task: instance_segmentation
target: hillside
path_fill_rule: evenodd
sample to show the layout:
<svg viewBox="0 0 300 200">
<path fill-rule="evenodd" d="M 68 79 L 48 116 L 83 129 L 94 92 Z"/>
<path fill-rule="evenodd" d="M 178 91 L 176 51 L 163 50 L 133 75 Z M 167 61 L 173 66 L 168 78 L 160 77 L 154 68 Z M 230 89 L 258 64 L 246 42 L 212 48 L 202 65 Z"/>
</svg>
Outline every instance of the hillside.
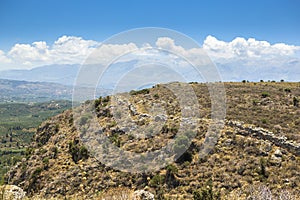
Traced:
<svg viewBox="0 0 300 200">
<path fill-rule="evenodd" d="M 38 82 L 33 82 L 13 80 L 4 79 L 0 79 L 0 103 L 3 102 L 43 102 L 53 100 L 71 100 L 72 92 L 72 87 L 68 86 L 61 85 L 56 83 Z"/>
<path fill-rule="evenodd" d="M 196 119 L 198 125 L 184 131 L 184 135 L 176 136 L 181 122 L 184 121 L 178 101 L 168 88 L 173 85 L 180 87 L 184 83 L 171 83 L 167 85 L 158 85 L 152 88 L 109 97 L 100 98 L 95 101 L 87 101 L 73 112 L 68 110 L 44 122 L 38 129 L 24 159 L 15 166 L 7 173 L 6 180 L 9 184 L 17 185 L 24 189 L 29 196 L 54 197 L 67 197 L 91 199 L 110 189 L 117 188 L 126 188 L 132 190 L 144 189 L 154 194 L 157 199 L 199 199 L 210 196 L 216 199 L 245 199 L 252 195 L 261 195 L 260 190 L 266 195 L 272 193 L 277 199 L 284 195 L 296 198 L 300 196 L 300 111 L 299 107 L 300 91 L 300 83 L 269 83 L 225 83 L 227 106 L 227 116 L 216 144 L 203 151 L 203 143 L 214 138 L 205 138 L 212 122 L 210 118 L 211 106 L 209 92 L 205 84 L 197 83 L 189 83 L 196 93 L 199 104 L 200 117 Z M 116 170 L 110 162 L 105 165 L 100 161 L 107 161 L 106 155 L 114 157 L 117 152 L 106 146 L 101 139 L 105 134 L 115 146 L 127 151 L 142 154 L 146 152 L 158 150 L 165 146 L 170 139 L 176 138 L 173 149 L 184 147 L 188 148 L 187 152 L 182 155 L 172 157 L 177 161 L 153 172 L 145 169 L 144 173 L 129 173 L 143 169 L 144 164 L 138 164 L 124 171 Z M 130 166 L 134 159 L 117 153 L 117 157 Z M 153 105 L 161 105 L 165 110 L 165 114 L 159 114 L 152 110 Z M 96 122 L 102 126 L 99 130 L 92 124 L 93 119 L 90 110 L 95 111 Z M 98 147 L 107 152 L 99 155 L 97 151 Z M 128 113 L 117 109 L 122 107 L 128 108 Z M 98 134 L 90 134 L 90 130 L 96 130 Z M 190 141 L 185 135 L 193 136 Z M 207 152 L 204 156 L 198 152 Z M 155 135 L 151 133 L 158 131 Z"/>
<path fill-rule="evenodd" d="M 54 116 L 71 107 L 71 101 L 60 101 L 55 101 L 39 103 L 1 103 L 0 106 L 0 173 L 0 184 L 4 183 L 3 182 L 3 177 L 8 168 L 23 158 L 26 151 L 26 147 L 31 143 L 31 139 L 35 132 L 37 127 L 44 121 Z"/>
</svg>

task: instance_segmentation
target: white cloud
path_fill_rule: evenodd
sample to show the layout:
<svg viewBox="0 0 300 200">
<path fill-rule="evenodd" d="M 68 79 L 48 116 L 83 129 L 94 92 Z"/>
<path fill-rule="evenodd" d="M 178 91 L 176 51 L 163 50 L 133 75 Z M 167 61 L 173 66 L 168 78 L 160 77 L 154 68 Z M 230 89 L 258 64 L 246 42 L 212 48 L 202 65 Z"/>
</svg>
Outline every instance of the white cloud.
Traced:
<svg viewBox="0 0 300 200">
<path fill-rule="evenodd" d="M 287 57 L 294 56 L 297 50 L 300 50 L 299 46 L 288 45 L 283 43 L 279 43 L 272 45 L 266 41 L 260 41 L 253 39 L 255 38 L 250 38 L 246 40 L 245 38 L 238 37 L 231 41 L 227 42 L 221 41 L 212 36 L 208 36 L 205 40 L 203 45 L 203 49 L 207 51 L 207 52 L 213 59 L 218 60 L 223 60 L 224 62 L 229 61 L 233 59 L 235 60 L 244 59 L 249 59 L 256 58 L 265 60 L 272 59 L 280 57 Z"/>
<path fill-rule="evenodd" d="M 273 76 L 283 74 L 287 79 L 292 76 L 294 80 L 300 73 L 294 69 L 299 69 L 300 57 L 300 46 L 288 45 L 283 43 L 271 44 L 266 41 L 259 41 L 253 38 L 246 39 L 241 37 L 238 37 L 228 42 L 222 41 L 212 36 L 208 36 L 203 43 L 202 48 L 195 48 L 187 49 L 177 44 L 172 38 L 166 37 L 157 38 L 154 48 L 163 49 L 172 52 L 177 55 L 181 56 L 194 63 L 204 65 L 209 62 L 204 55 L 205 51 L 217 65 L 221 72 L 221 76 L 225 77 L 226 80 L 242 78 L 240 79 L 246 79 L 255 73 L 260 75 L 267 74 Z M 133 43 L 121 44 L 105 44 L 96 49 L 101 43 L 91 40 L 86 40 L 80 37 L 70 36 L 62 36 L 56 40 L 53 44 L 48 44 L 44 41 L 38 41 L 31 44 L 16 44 L 7 52 L 0 51 L 0 70 L 16 68 L 31 68 L 37 66 L 53 64 L 82 64 L 90 54 L 89 62 L 105 63 L 112 60 L 121 54 L 131 53 L 130 55 L 120 59 L 119 62 L 125 62 L 139 58 L 154 57 L 158 60 L 168 58 L 163 55 L 161 57 L 157 54 L 157 50 L 149 51 L 150 43 L 140 47 Z M 184 66 L 184 62 L 176 56 L 169 55 L 170 63 L 177 65 L 179 68 Z"/>
<path fill-rule="evenodd" d="M 55 64 L 79 64 L 83 62 L 91 52 L 95 50 L 100 43 L 92 40 L 85 40 L 80 37 L 68 36 L 62 36 L 55 41 L 53 45 L 49 45 L 44 41 L 38 41 L 31 44 L 16 44 L 11 48 L 9 52 L 5 53 L 2 51 L 0 51 L 0 70 L 4 69 L 21 68 L 31 68 L 37 66 Z"/>
<path fill-rule="evenodd" d="M 283 43 L 271 44 L 266 41 L 259 41 L 253 38 L 246 39 L 244 38 L 238 37 L 229 42 L 219 40 L 212 36 L 208 36 L 203 43 L 203 48 L 217 65 L 222 73 L 225 80 L 236 80 L 247 79 L 251 80 L 268 79 L 280 80 L 282 78 L 295 81 L 299 81 L 300 77 L 300 56 L 300 46 L 288 45 Z"/>
<path fill-rule="evenodd" d="M 64 36 L 55 41 L 50 52 L 55 62 L 67 64 L 75 64 L 82 63 L 91 52 L 93 52 L 100 43 L 90 40 L 85 40 L 79 37 L 69 36 Z"/>
<path fill-rule="evenodd" d="M 241 37 L 238 37 L 228 42 L 222 41 L 212 36 L 207 36 L 203 44 L 202 49 L 197 48 L 185 49 L 176 45 L 176 41 L 166 37 L 158 39 L 156 43 L 157 47 L 169 50 L 178 54 L 184 57 L 193 63 L 201 66 L 205 66 L 210 63 L 203 54 L 205 52 L 217 66 L 224 80 L 234 80 L 239 81 L 242 79 L 256 80 L 263 79 L 278 80 L 283 79 L 296 81 L 300 81 L 300 46 L 288 45 L 283 43 L 271 44 L 266 41 L 259 41 L 253 38 L 246 39 Z M 204 76 L 210 76 L 209 71 L 204 72 Z"/>
<path fill-rule="evenodd" d="M 208 62 L 203 60 L 206 56 L 206 55 L 202 48 L 196 48 L 186 49 L 181 46 L 176 45 L 174 40 L 170 38 L 167 37 L 157 38 L 156 45 L 159 49 L 160 48 L 167 50 L 176 54 L 196 64 L 204 64 L 204 62 Z"/>
<path fill-rule="evenodd" d="M 113 58 L 118 55 L 138 49 L 136 45 L 132 43 L 126 44 L 105 44 L 97 49 L 100 43 L 92 40 L 85 40 L 81 37 L 69 36 L 62 36 L 55 41 L 52 45 L 49 45 L 44 41 L 33 42 L 32 44 L 16 44 L 12 47 L 8 53 L 6 53 L 0 50 L 0 70 L 6 69 L 27 68 L 32 68 L 38 66 L 54 64 L 80 64 L 84 63 L 88 56 L 96 55 L 97 57 L 93 59 L 89 59 L 89 61 L 94 61 L 98 63 L 104 62 Z M 97 53 L 97 52 L 101 51 L 101 54 Z"/>
<path fill-rule="evenodd" d="M 100 64 L 104 63 L 107 64 L 107 62 L 109 62 L 115 59 L 121 55 L 131 52 L 133 52 L 139 49 L 134 43 L 129 43 L 127 44 L 103 44 L 92 53 L 89 58 L 86 62 L 85 64 L 91 64 L 98 63 L 96 64 L 102 63 Z M 122 60 L 122 62 L 128 61 L 126 60 Z"/>
<path fill-rule="evenodd" d="M 8 56 L 17 63 L 26 64 L 24 65 L 29 65 L 33 62 L 38 62 L 36 63 L 42 62 L 40 61 L 46 62 L 50 59 L 49 56 L 49 48 L 46 43 L 47 42 L 35 42 L 31 44 L 33 45 L 25 44 L 17 44 L 9 51 Z"/>
</svg>

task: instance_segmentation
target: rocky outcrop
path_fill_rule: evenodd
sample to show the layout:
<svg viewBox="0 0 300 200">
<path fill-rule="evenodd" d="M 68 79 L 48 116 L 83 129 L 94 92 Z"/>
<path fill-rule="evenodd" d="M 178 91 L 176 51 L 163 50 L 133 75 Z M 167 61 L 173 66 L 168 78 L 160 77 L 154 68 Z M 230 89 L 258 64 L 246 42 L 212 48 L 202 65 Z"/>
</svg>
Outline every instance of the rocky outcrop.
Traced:
<svg viewBox="0 0 300 200">
<path fill-rule="evenodd" d="M 300 144 L 293 141 L 289 141 L 286 137 L 282 136 L 278 136 L 276 135 L 272 132 L 262 128 L 251 126 L 253 125 L 248 125 L 238 121 L 227 121 L 226 124 L 234 128 L 237 133 L 244 136 L 249 136 L 264 140 L 266 140 L 271 142 L 277 146 L 281 147 L 298 156 L 300 156 Z"/>
<path fill-rule="evenodd" d="M 151 193 L 147 191 L 143 190 L 138 190 L 134 192 L 133 195 L 133 200 L 154 200 L 154 195 Z"/>
<path fill-rule="evenodd" d="M 7 200 L 20 200 L 24 199 L 26 194 L 20 187 L 13 185 L 3 185 L 5 186 L 0 186 L 0 199 Z"/>
</svg>

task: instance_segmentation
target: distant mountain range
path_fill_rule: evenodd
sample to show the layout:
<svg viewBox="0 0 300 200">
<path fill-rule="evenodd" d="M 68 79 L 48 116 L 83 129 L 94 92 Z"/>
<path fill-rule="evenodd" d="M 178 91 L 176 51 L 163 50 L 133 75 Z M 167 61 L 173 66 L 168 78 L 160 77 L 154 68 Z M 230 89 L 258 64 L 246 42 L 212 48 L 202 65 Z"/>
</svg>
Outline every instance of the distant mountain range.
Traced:
<svg viewBox="0 0 300 200">
<path fill-rule="evenodd" d="M 56 83 L 68 86 L 72 86 L 76 85 L 75 82 L 78 77 L 79 71 L 81 74 L 79 82 L 84 87 L 95 87 L 95 81 L 98 81 L 100 77 L 99 70 L 101 66 L 97 65 L 83 66 L 79 65 L 64 65 L 49 65 L 37 67 L 32 69 L 18 70 L 12 70 L 0 71 L 0 79 L 4 79 L 24 81 L 37 82 L 43 82 Z M 102 78 L 101 87 L 98 84 L 97 88 L 113 89 L 115 83 L 120 79 L 122 75 L 128 73 L 133 67 L 136 61 L 131 62 L 124 62 L 113 64 L 109 69 L 105 71 L 105 75 L 100 78 Z M 84 79 L 81 78 L 84 77 Z"/>
<path fill-rule="evenodd" d="M 99 80 L 99 66 L 83 66 L 87 70 L 83 72 L 81 69 L 81 65 L 66 65 L 49 65 L 37 67 L 29 70 L 12 70 L 0 71 L 0 79 L 4 79 L 39 82 L 48 82 L 61 84 L 69 86 L 73 86 L 75 82 L 79 72 L 87 75 L 84 81 L 86 83 L 83 87 L 94 87 L 94 80 Z M 283 79 L 287 81 L 299 81 L 300 72 L 298 71 L 299 65 L 296 63 L 290 63 L 284 68 L 272 66 L 258 66 L 260 67 L 251 66 L 240 68 L 243 63 L 237 62 L 229 64 L 223 64 L 216 62 L 216 64 L 222 80 L 226 82 L 247 80 L 251 81 L 268 80 L 274 80 L 279 81 Z M 120 80 L 124 78 L 123 75 L 126 75 L 126 85 L 118 85 L 119 89 L 126 91 L 133 89 L 138 89 L 130 84 L 137 82 L 143 82 L 139 78 L 147 77 L 156 73 L 154 77 L 166 76 L 161 80 L 166 80 L 165 83 L 175 81 L 183 81 L 181 80 L 177 80 L 173 77 L 168 77 L 169 71 L 164 72 L 162 69 L 154 71 L 150 73 L 146 70 L 143 76 L 143 71 L 140 71 L 138 78 L 130 76 L 130 72 L 138 62 L 137 60 L 128 61 L 115 63 L 108 68 L 102 76 L 101 88 L 110 89 L 114 89 L 116 84 L 118 84 Z M 199 76 L 194 77 L 193 74 L 188 74 L 189 79 L 186 81 L 206 82 L 201 78 L 197 77 Z M 84 83 L 81 79 L 80 83 Z"/>
<path fill-rule="evenodd" d="M 55 83 L 37 82 L 20 81 L 14 80 L 0 79 L 0 102 L 42 102 L 52 100 L 72 100 L 72 87 L 59 84 Z"/>
<path fill-rule="evenodd" d="M 76 85 L 76 93 L 79 101 L 83 100 L 92 99 L 95 97 L 109 95 L 116 92 L 121 92 L 140 89 L 146 85 L 150 88 L 153 83 L 164 83 L 178 81 L 175 76 L 170 75 L 168 70 L 162 71 L 164 69 L 152 70 L 151 66 L 148 70 L 133 69 L 138 63 L 137 59 L 132 61 L 118 62 L 111 65 L 101 76 L 99 70 L 101 66 L 95 65 L 81 67 L 81 65 L 50 65 L 38 67 L 28 70 L 12 70 L 0 71 L 0 101 L 42 101 L 52 99 L 71 99 L 73 92 L 73 86 Z M 241 70 L 236 68 L 238 64 L 231 66 L 218 64 L 218 69 L 223 80 L 226 81 L 240 81 L 243 79 L 252 81 L 266 80 L 270 77 L 278 81 L 282 79 L 295 81 L 299 77 L 299 73 L 294 73 L 293 77 L 288 75 L 291 70 L 296 72 L 297 66 L 289 65 L 284 73 L 279 73 L 278 68 L 268 68 L 268 73 L 258 73 L 260 69 L 254 67 Z M 187 75 L 193 78 L 185 81 L 194 81 L 192 73 Z M 198 77 L 194 78 L 199 82 Z M 95 91 L 95 84 L 98 84 Z M 153 82 L 152 79 L 158 82 Z"/>
<path fill-rule="evenodd" d="M 0 71 L 0 77 L 1 79 L 22 80 L 22 81 L 45 82 L 57 83 L 71 86 L 74 82 L 77 74 L 80 67 L 80 65 L 46 65 L 48 66 L 43 66 L 35 68 L 28 70 L 12 70 Z"/>
<path fill-rule="evenodd" d="M 48 65 L 35 68 L 28 70 L 14 70 L 0 71 L 0 102 L 40 102 L 52 100 L 72 100 L 73 86 L 80 68 L 80 65 Z M 85 85 L 80 88 L 77 87 L 77 90 L 80 89 L 81 100 L 93 99 L 91 98 L 95 97 L 90 95 L 94 93 L 94 88 L 91 87 L 91 85 Z M 109 94 L 110 90 L 104 89 L 99 87 L 96 92 L 96 96 L 105 95 Z"/>
<path fill-rule="evenodd" d="M 82 66 L 78 64 L 74 65 L 63 64 L 59 65 L 48 65 L 37 67 L 32 69 L 14 70 L 10 70 L 0 71 L 0 79 L 4 79 L 24 81 L 35 82 L 43 82 L 56 83 L 68 86 L 74 86 L 80 71 L 81 75 L 79 80 L 83 87 L 94 87 L 97 80 L 99 81 L 99 66 Z M 181 81 L 172 76 L 168 77 L 169 71 L 164 71 L 161 69 L 151 72 L 147 71 L 139 71 L 139 74 L 130 74 L 129 72 L 133 70 L 134 66 L 138 63 L 136 59 L 131 61 L 115 63 L 109 67 L 101 77 L 101 88 L 109 89 L 111 90 L 115 88 L 116 84 L 122 83 L 124 84 L 118 85 L 118 89 L 122 91 L 130 91 L 131 89 L 135 89 L 135 83 L 142 83 L 145 77 L 153 79 L 150 75 L 154 76 L 153 74 L 157 73 L 154 77 L 162 77 L 158 80 L 165 80 L 166 82 L 177 81 Z M 232 66 L 218 64 L 220 74 L 225 81 L 241 81 L 242 73 L 247 74 L 244 80 L 255 80 L 256 72 L 253 76 L 253 71 L 248 72 L 237 69 Z M 272 75 L 275 79 L 286 79 L 286 75 L 281 74 L 280 78 Z M 260 79 L 266 80 L 264 74 L 260 73 Z M 187 80 L 188 81 L 196 81 L 201 82 L 197 76 L 195 79 Z M 118 82 L 124 78 L 123 75 L 127 76 L 125 81 Z M 188 73 L 187 77 L 192 77 L 194 76 Z M 259 81 L 256 76 L 257 81 Z M 252 68 L 252 70 L 256 70 Z M 81 76 L 85 74 L 85 76 Z"/>
</svg>

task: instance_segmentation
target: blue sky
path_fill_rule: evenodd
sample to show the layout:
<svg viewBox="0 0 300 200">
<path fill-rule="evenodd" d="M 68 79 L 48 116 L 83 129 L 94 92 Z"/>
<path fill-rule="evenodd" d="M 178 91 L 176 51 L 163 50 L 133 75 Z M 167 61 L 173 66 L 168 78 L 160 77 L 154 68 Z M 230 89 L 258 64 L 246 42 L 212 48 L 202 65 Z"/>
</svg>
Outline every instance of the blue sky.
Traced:
<svg viewBox="0 0 300 200">
<path fill-rule="evenodd" d="M 45 65 L 82 64 L 101 42 L 114 35 L 130 29 L 146 27 L 161 27 L 176 30 L 194 39 L 206 52 L 221 72 L 224 80 L 257 79 L 280 79 L 300 81 L 300 0 L 257 0 L 245 1 L 229 0 L 189 1 L 153 0 L 149 1 L 143 0 L 111 1 L 81 0 L 0 0 L 0 72 L 12 69 L 28 69 Z M 136 48 L 135 44 L 121 46 L 115 45 L 106 47 L 105 55 L 113 56 L 117 52 L 121 52 Z M 167 44 L 169 48 L 177 49 L 178 41 L 173 42 L 171 38 L 158 38 L 160 47 Z M 184 54 L 189 57 L 196 56 L 185 48 Z"/>
<path fill-rule="evenodd" d="M 207 35 L 212 35 L 224 41 L 229 41 L 239 36 L 247 38 L 251 37 L 261 40 L 266 40 L 272 43 L 283 42 L 289 44 L 300 45 L 300 1 L 294 0 L 269 0 L 233 1 L 235 0 L 217 1 L 212 0 L 206 1 L 175 1 L 167 0 L 163 1 L 153 0 L 100 1 L 92 0 L 81 1 L 71 0 L 0 0 L 0 49 L 7 50 L 16 43 L 29 43 L 42 40 L 50 43 L 54 41 L 59 37 L 63 35 L 72 35 L 94 40 L 100 41 L 105 39 L 113 34 L 130 29 L 147 26 L 153 26 L 169 28 L 182 32 L 194 38 L 201 44 Z"/>
</svg>

